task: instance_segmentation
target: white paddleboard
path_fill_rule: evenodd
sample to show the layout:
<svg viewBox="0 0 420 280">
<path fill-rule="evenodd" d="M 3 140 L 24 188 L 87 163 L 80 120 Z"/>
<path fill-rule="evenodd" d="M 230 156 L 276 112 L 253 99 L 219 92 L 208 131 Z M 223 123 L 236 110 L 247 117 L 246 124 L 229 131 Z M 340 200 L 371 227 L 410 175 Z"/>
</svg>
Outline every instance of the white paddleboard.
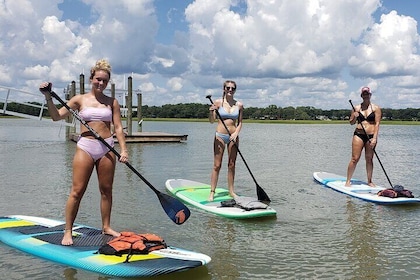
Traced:
<svg viewBox="0 0 420 280">
<path fill-rule="evenodd" d="M 371 202 L 381 204 L 399 204 L 420 203 L 420 198 L 416 197 L 414 198 L 402 197 L 392 198 L 388 197 L 380 196 L 376 193 L 387 188 L 381 187 L 382 186 L 370 187 L 367 183 L 360 180 L 354 179 L 351 180 L 351 186 L 345 186 L 346 177 L 331 173 L 325 172 L 314 172 L 313 177 L 316 181 L 323 185 L 341 193 L 360 199 Z"/>
</svg>

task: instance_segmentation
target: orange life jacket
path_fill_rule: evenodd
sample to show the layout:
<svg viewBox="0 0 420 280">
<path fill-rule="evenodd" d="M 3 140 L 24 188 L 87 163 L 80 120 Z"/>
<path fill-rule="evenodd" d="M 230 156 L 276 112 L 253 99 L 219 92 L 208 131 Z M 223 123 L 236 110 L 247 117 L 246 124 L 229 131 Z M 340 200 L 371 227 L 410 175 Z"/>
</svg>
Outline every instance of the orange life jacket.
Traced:
<svg viewBox="0 0 420 280">
<path fill-rule="evenodd" d="M 113 255 L 122 256 L 123 254 L 127 254 L 126 263 L 129 259 L 133 254 L 147 254 L 152 251 L 167 248 L 165 241 L 157 235 L 151 233 L 137 234 L 133 232 L 121 232 L 120 236 L 115 238 L 104 245 L 98 250 L 98 253 L 108 255 Z"/>
</svg>

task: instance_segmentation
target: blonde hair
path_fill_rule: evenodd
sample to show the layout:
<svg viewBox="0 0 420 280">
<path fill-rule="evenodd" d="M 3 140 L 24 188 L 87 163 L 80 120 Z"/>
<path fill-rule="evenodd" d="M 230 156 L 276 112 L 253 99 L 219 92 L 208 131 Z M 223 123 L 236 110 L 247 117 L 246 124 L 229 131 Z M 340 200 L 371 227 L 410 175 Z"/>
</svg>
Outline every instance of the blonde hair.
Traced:
<svg viewBox="0 0 420 280">
<path fill-rule="evenodd" d="M 106 71 L 108 74 L 110 79 L 111 77 L 111 67 L 108 61 L 104 59 L 99 59 L 101 60 L 96 61 L 95 66 L 92 67 L 90 71 L 90 79 L 93 79 L 94 75 L 95 75 L 96 71 Z"/>
</svg>

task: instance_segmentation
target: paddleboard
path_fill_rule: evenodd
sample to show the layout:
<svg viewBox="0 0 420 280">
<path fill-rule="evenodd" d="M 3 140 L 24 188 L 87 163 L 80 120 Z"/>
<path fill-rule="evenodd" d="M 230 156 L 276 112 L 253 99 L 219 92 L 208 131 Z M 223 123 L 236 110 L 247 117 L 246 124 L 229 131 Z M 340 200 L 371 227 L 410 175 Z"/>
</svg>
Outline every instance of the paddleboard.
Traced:
<svg viewBox="0 0 420 280">
<path fill-rule="evenodd" d="M 210 185 L 194 181 L 183 179 L 168 179 L 165 184 L 168 191 L 175 196 L 184 202 L 210 213 L 229 218 L 240 219 L 245 219 L 272 216 L 276 216 L 276 211 L 269 206 L 262 203 L 266 208 L 254 209 L 249 210 L 237 205 L 229 207 L 222 206 L 222 202 L 231 201 L 232 199 L 227 189 L 219 187 L 216 188 L 214 197 L 214 201 L 210 202 L 208 199 L 210 192 Z M 256 198 L 251 198 L 243 196 L 239 196 L 237 200 L 254 202 L 258 202 Z"/>
<path fill-rule="evenodd" d="M 349 196 L 361 199 L 367 201 L 380 204 L 401 204 L 420 203 L 420 198 L 416 198 L 401 197 L 393 198 L 381 196 L 377 195 L 378 192 L 386 188 L 379 186 L 374 187 L 370 187 L 367 183 L 357 179 L 351 179 L 351 186 L 345 187 L 346 177 L 331 173 L 325 172 L 313 172 L 313 178 L 319 183 L 336 191 L 349 195 Z"/>
<path fill-rule="evenodd" d="M 98 229 L 82 225 L 76 225 L 73 229 L 73 237 L 74 245 L 70 246 L 61 246 L 61 240 L 63 236 L 64 222 L 46 218 L 18 215 L 0 217 L 0 241 L 12 247 L 38 257 L 43 258 L 61 264 L 105 275 L 119 277 L 146 277 L 167 274 L 186 270 L 202 266 L 207 264 L 212 260 L 209 256 L 199 253 L 170 246 L 164 249 L 154 251 L 148 254 L 142 255 L 134 255 L 126 262 L 126 255 L 119 256 L 105 255 L 97 253 L 98 249 L 112 239 L 112 236 L 105 235 Z"/>
</svg>

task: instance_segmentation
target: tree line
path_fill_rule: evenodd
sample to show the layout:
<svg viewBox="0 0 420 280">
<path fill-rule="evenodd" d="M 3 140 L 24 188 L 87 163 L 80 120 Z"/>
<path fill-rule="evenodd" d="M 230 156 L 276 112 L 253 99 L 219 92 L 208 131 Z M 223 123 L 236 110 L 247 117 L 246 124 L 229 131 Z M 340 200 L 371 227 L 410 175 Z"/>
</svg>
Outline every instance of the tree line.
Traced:
<svg viewBox="0 0 420 280">
<path fill-rule="evenodd" d="M 279 107 L 275 105 L 270 105 L 264 108 L 252 107 L 244 108 L 244 119 L 253 119 L 288 120 L 345 120 L 349 118 L 350 113 L 350 109 L 340 109 L 322 110 L 311 106 L 287 107 Z M 209 105 L 197 103 L 168 104 L 160 106 L 152 106 L 144 105 L 141 110 L 143 118 L 172 118 L 201 119 L 208 118 L 209 112 Z M 399 109 L 382 108 L 383 119 L 394 120 L 416 121 L 420 119 L 420 109 L 413 108 Z M 27 106 L 21 103 L 16 103 L 12 102 L 7 104 L 7 109 L 11 111 L 38 116 L 40 111 L 38 107 L 43 105 L 35 102 L 29 104 L 37 105 L 35 107 L 31 106 Z M 43 117 L 49 117 L 48 110 L 44 110 Z M 137 117 L 137 111 L 133 111 L 133 117 Z M 4 103 L 0 103 L 2 108 Z"/>
</svg>

